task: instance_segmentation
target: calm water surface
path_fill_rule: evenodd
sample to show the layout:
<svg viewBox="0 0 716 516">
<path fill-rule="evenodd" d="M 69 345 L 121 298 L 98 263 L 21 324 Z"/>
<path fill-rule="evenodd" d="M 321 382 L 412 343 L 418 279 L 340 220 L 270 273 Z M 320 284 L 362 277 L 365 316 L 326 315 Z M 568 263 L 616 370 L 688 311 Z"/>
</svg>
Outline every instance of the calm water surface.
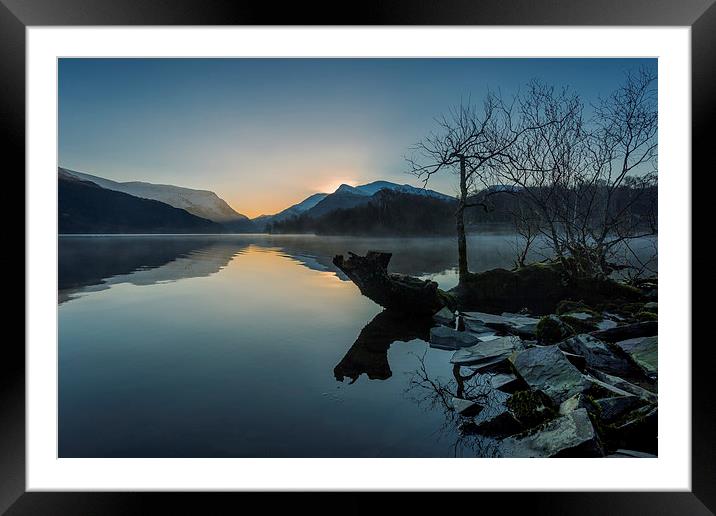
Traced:
<svg viewBox="0 0 716 516">
<path fill-rule="evenodd" d="M 446 290 L 456 284 L 454 239 L 374 239 L 298 236 L 233 235 L 229 236 L 134 236 L 60 237 L 59 248 L 59 454 L 63 457 L 379 457 L 490 456 L 497 453 L 491 441 L 460 437 L 455 420 L 443 401 L 458 388 L 449 361 L 451 353 L 427 347 L 427 326 L 394 319 L 365 297 L 330 264 L 333 254 L 381 249 L 394 252 L 390 270 L 435 279 Z M 470 237 L 471 270 L 478 271 L 512 264 L 515 239 L 505 234 Z"/>
</svg>

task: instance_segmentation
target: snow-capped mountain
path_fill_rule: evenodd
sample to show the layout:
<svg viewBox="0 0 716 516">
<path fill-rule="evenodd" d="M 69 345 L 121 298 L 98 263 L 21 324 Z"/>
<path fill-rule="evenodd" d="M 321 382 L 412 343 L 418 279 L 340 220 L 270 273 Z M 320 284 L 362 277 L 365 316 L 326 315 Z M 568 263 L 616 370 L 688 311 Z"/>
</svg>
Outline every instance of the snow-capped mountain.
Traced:
<svg viewBox="0 0 716 516">
<path fill-rule="evenodd" d="M 363 185 L 353 186 L 342 183 L 332 194 L 321 193 L 312 195 L 303 201 L 284 210 L 274 215 L 262 215 L 252 220 L 260 225 L 268 224 L 285 220 L 306 213 L 312 216 L 319 216 L 334 210 L 351 208 L 367 202 L 371 196 L 382 190 L 389 190 L 404 193 L 429 197 L 452 202 L 454 198 L 436 191 L 412 186 L 407 184 L 401 185 L 386 181 L 376 181 Z"/>
<path fill-rule="evenodd" d="M 248 222 L 248 217 L 235 211 L 222 199 L 213 192 L 204 190 L 198 190 L 170 185 L 156 184 L 144 182 L 118 182 L 89 174 L 61 168 L 62 173 L 84 180 L 92 182 L 103 188 L 128 194 L 136 197 L 160 201 L 173 207 L 183 209 L 192 214 L 202 218 L 221 223 Z"/>
<path fill-rule="evenodd" d="M 299 203 L 295 204 L 276 214 L 272 215 L 261 215 L 253 219 L 251 219 L 261 227 L 261 225 L 277 221 L 281 221 L 289 218 L 297 216 L 312 208 L 330 194 L 323 193 L 317 193 L 310 196 Z"/>
<path fill-rule="evenodd" d="M 386 181 L 376 181 L 367 184 L 354 187 L 346 185 L 340 185 L 339 190 L 345 187 L 348 187 L 344 190 L 353 193 L 361 193 L 365 195 L 372 195 L 381 190 L 388 190 L 397 191 L 414 195 L 421 195 L 446 200 L 451 200 L 455 198 L 433 190 L 416 187 L 406 184 L 401 185 Z"/>
</svg>

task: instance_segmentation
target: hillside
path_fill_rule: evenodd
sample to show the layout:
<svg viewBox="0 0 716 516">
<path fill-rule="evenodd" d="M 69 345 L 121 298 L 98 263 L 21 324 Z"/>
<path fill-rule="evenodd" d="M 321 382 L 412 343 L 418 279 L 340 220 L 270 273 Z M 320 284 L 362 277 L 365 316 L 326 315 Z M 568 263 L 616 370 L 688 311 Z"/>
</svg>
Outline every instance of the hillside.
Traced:
<svg viewBox="0 0 716 516">
<path fill-rule="evenodd" d="M 95 183 L 77 178 L 60 170 L 58 181 L 58 225 L 60 234 L 117 233 L 221 233 L 225 231 L 224 227 L 212 221 L 195 216 L 186 211 L 155 200 L 138 198 L 128 194 L 102 188 Z"/>
</svg>

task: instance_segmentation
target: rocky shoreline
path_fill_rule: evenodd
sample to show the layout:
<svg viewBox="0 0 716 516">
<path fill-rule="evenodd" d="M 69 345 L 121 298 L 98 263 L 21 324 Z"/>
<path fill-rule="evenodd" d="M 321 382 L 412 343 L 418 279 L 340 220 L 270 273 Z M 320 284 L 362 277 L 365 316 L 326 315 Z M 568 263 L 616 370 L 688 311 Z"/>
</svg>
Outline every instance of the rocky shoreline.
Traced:
<svg viewBox="0 0 716 516">
<path fill-rule="evenodd" d="M 400 308 L 402 312 L 420 307 L 416 320 L 427 310 L 433 311 L 429 332 L 429 347 L 451 352 L 455 378 L 475 380 L 484 387 L 472 396 L 463 393 L 449 399 L 450 408 L 459 419 L 458 427 L 461 435 L 490 437 L 497 440 L 500 457 L 653 457 L 657 455 L 658 415 L 658 327 L 657 280 L 644 281 L 636 287 L 611 282 L 591 291 L 589 296 L 573 297 L 537 303 L 554 305 L 554 311 L 537 316 L 527 305 L 517 313 L 468 310 L 463 300 L 485 294 L 443 293 L 434 283 L 387 273 L 388 256 L 383 253 L 368 253 L 368 262 L 381 264 L 378 269 L 364 268 L 358 276 L 349 267 L 349 276 L 371 300 L 377 292 L 391 305 L 386 312 Z M 334 261 L 344 272 L 345 261 L 337 256 Z M 367 263 L 354 255 L 350 259 L 363 266 Z M 609 298 L 604 292 L 628 294 Z M 408 296 L 408 301 L 401 304 L 399 298 Z M 532 293 L 530 299 L 537 300 L 538 296 Z M 575 288 L 573 294 L 583 293 Z"/>
</svg>

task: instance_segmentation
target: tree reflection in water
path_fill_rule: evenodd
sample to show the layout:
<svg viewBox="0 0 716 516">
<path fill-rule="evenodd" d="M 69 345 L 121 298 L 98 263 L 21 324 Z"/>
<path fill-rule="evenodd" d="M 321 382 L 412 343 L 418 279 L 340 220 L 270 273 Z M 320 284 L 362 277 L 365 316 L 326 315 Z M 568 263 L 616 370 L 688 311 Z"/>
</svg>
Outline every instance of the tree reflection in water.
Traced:
<svg viewBox="0 0 716 516">
<path fill-rule="evenodd" d="M 462 433 L 461 426 L 472 419 L 461 416 L 453 407 L 453 397 L 473 401 L 487 410 L 499 401 L 494 396 L 495 390 L 489 385 L 489 376 L 476 373 L 469 369 L 453 366 L 451 379 L 446 380 L 429 372 L 425 362 L 426 351 L 422 355 L 414 354 L 419 365 L 411 375 L 405 392 L 408 397 L 427 411 L 440 410 L 444 416 L 444 423 L 437 431 L 438 437 L 455 439 L 452 446 L 454 456 L 499 457 L 499 442 L 492 438 L 472 433 Z"/>
<path fill-rule="evenodd" d="M 421 354 L 411 353 L 418 360 L 416 369 L 410 372 L 405 393 L 408 399 L 416 403 L 426 411 L 441 411 L 445 419 L 436 432 L 438 438 L 455 439 L 452 445 L 454 456 L 498 457 L 498 441 L 488 437 L 460 431 L 462 425 L 472 420 L 457 413 L 453 407 L 453 397 L 476 402 L 486 410 L 499 402 L 489 382 L 489 376 L 477 373 L 468 368 L 453 365 L 448 380 L 429 372 L 425 359 L 429 351 L 427 350 Z M 352 384 L 364 373 L 372 380 L 385 380 L 393 376 L 388 360 L 388 350 L 393 342 L 418 339 L 429 342 L 430 329 L 434 324 L 431 318 L 417 319 L 383 311 L 377 315 L 362 329 L 355 342 L 334 369 L 335 379 L 342 382 L 347 378 Z M 445 352 L 436 350 L 430 352 Z"/>
</svg>

